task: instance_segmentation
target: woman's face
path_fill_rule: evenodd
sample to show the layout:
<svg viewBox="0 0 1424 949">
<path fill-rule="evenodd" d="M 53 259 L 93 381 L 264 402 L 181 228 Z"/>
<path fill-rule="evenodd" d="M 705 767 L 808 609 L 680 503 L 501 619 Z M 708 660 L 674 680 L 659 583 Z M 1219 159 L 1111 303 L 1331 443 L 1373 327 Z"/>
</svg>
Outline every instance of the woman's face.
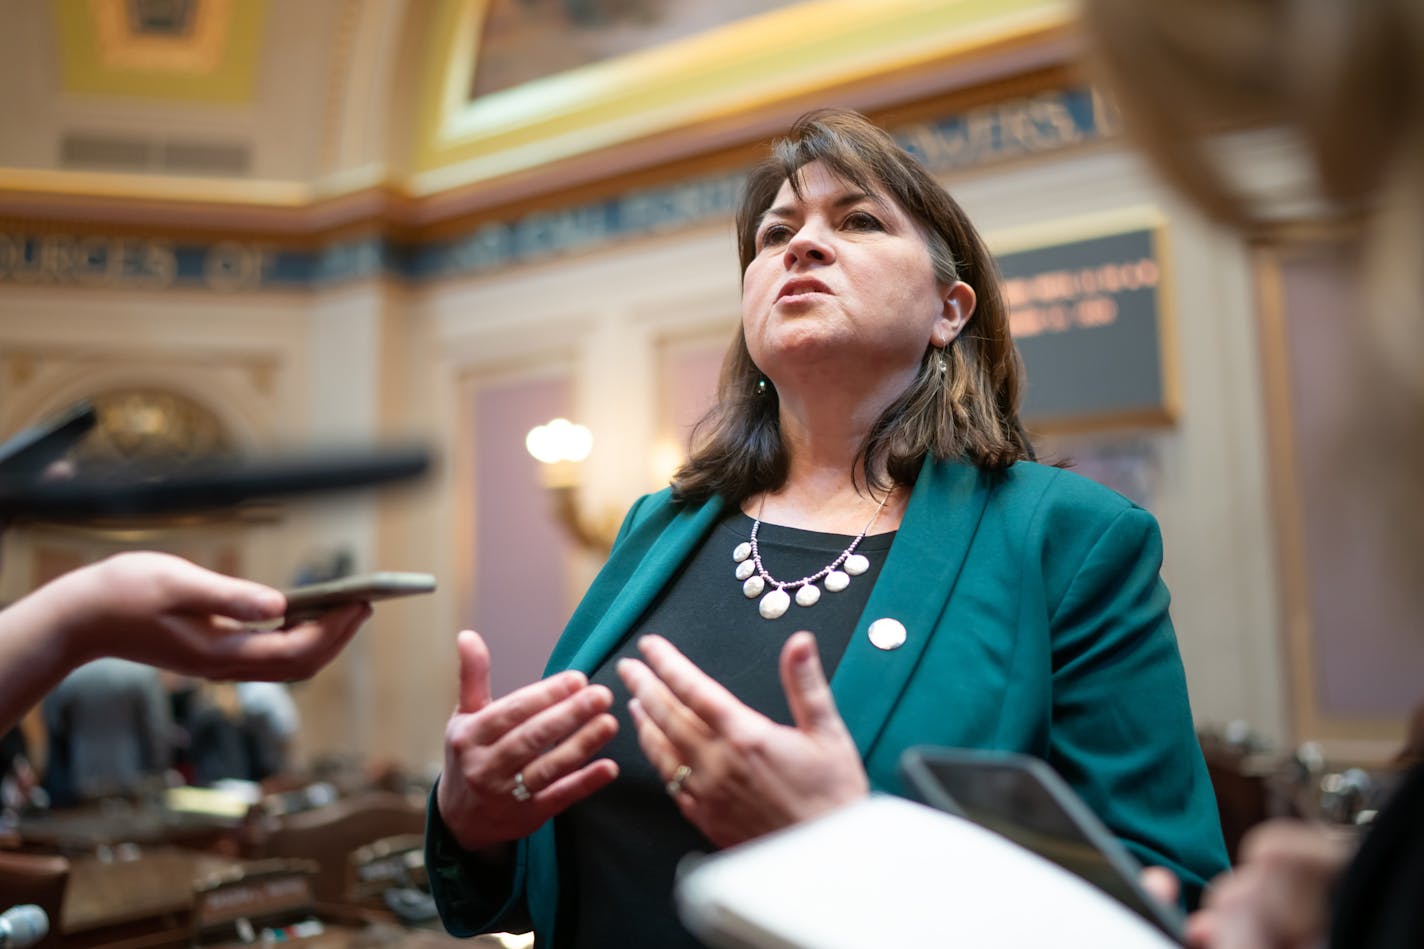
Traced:
<svg viewBox="0 0 1424 949">
<path fill-rule="evenodd" d="M 814 162 L 801 169 L 801 197 L 785 182 L 757 228 L 755 256 L 743 276 L 742 319 L 749 352 L 757 366 L 777 384 L 817 366 L 832 373 L 850 363 L 858 373 L 915 374 L 928 344 L 947 346 L 969 314 L 958 317 L 955 295 L 937 280 L 926 241 L 914 219 L 883 192 L 866 193 Z"/>
</svg>

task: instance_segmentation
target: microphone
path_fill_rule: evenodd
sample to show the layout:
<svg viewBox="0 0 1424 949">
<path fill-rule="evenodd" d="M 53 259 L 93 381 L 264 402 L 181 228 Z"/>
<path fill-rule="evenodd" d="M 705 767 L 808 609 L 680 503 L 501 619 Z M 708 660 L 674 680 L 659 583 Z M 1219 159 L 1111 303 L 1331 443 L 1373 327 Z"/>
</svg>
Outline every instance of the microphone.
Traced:
<svg viewBox="0 0 1424 949">
<path fill-rule="evenodd" d="M 23 904 L 14 907 L 0 914 L 0 946 L 4 949 L 24 949 L 35 945 L 45 938 L 49 930 L 49 920 L 44 910 L 33 904 Z"/>
</svg>

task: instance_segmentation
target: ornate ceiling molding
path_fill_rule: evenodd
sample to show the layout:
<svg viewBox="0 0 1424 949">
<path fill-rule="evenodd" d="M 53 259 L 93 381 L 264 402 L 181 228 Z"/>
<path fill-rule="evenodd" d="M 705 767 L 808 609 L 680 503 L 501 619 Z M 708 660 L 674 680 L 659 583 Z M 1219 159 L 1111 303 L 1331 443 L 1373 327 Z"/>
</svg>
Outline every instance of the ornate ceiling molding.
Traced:
<svg viewBox="0 0 1424 949">
<path fill-rule="evenodd" d="M 60 51 L 63 90 L 67 93 L 167 100 L 235 103 L 253 100 L 262 35 L 268 12 L 268 0 L 194 0 L 185 28 L 165 31 L 147 27 L 141 12 L 130 8 L 136 0 L 56 0 L 54 11 Z"/>
</svg>

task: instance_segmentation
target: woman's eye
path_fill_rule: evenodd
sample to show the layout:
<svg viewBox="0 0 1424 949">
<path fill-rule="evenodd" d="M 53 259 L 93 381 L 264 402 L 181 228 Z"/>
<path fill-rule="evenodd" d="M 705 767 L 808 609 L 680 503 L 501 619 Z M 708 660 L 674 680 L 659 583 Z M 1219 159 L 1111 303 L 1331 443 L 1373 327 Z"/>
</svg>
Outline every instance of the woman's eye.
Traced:
<svg viewBox="0 0 1424 949">
<path fill-rule="evenodd" d="M 792 232 L 790 228 L 784 225 L 777 224 L 768 227 L 762 232 L 759 245 L 763 248 L 770 246 L 776 246 L 784 243 L 789 239 Z"/>
<path fill-rule="evenodd" d="M 862 211 L 855 211 L 846 217 L 844 223 L 846 227 L 855 230 L 882 230 L 883 226 L 879 220 L 869 213 Z"/>
</svg>

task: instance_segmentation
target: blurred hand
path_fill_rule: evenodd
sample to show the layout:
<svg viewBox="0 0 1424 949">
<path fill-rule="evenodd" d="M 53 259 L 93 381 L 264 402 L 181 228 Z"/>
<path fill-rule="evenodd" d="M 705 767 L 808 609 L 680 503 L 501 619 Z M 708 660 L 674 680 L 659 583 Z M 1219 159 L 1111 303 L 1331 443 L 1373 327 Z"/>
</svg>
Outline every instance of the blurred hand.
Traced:
<svg viewBox="0 0 1424 949">
<path fill-rule="evenodd" d="M 1329 926 L 1329 895 L 1336 879 L 1354 851 L 1353 839 L 1330 829 L 1293 820 L 1284 819 L 1267 822 L 1250 831 L 1242 841 L 1237 869 L 1216 879 L 1207 889 L 1202 909 L 1188 919 L 1188 944 L 1213 949 L 1303 949 L 1323 945 Z"/>
<path fill-rule="evenodd" d="M 1169 869 L 1159 866 L 1151 866 L 1142 870 L 1139 881 L 1144 889 L 1153 897 L 1162 903 L 1170 905 L 1177 905 L 1180 895 L 1180 882 L 1175 874 Z"/>
<path fill-rule="evenodd" d="M 111 655 L 189 675 L 218 679 L 289 681 L 309 677 L 335 657 L 371 612 L 368 604 L 352 604 L 287 629 L 248 628 L 244 623 L 275 621 L 283 617 L 287 606 L 282 592 L 263 585 L 218 574 L 171 555 L 151 552 L 121 553 L 59 577 L 0 612 L 0 730 L 9 727 L 72 669 L 93 659 Z"/>
<path fill-rule="evenodd" d="M 310 677 L 337 655 L 372 611 L 368 604 L 351 604 L 286 629 L 255 629 L 242 624 L 280 620 L 287 606 L 283 593 L 265 585 L 212 572 L 181 558 L 154 552 L 121 553 L 61 577 L 44 590 L 81 661 L 103 656 L 113 656 L 210 679 L 291 681 Z"/>
<path fill-rule="evenodd" d="M 606 687 L 589 685 L 582 673 L 568 671 L 529 685 L 493 701 L 489 681 L 490 656 L 480 635 L 468 630 L 459 633 L 459 705 L 447 723 L 445 735 L 445 766 L 437 790 L 437 808 L 445 824 L 462 847 L 471 851 L 489 851 L 528 835 L 555 814 L 614 781 L 619 771 L 610 759 L 588 760 L 617 732 L 617 720 L 609 713 L 613 696 Z M 527 793 L 523 800 L 516 796 L 520 780 Z"/>
<path fill-rule="evenodd" d="M 647 663 L 625 658 L 617 670 L 633 696 L 629 705 L 643 753 L 667 782 L 682 813 L 713 843 L 723 848 L 807 819 L 866 796 L 869 783 L 853 741 L 835 707 L 811 633 L 802 631 L 789 638 L 781 653 L 780 674 L 795 725 L 783 726 L 746 706 L 659 636 L 645 636 L 638 644 Z"/>
</svg>

